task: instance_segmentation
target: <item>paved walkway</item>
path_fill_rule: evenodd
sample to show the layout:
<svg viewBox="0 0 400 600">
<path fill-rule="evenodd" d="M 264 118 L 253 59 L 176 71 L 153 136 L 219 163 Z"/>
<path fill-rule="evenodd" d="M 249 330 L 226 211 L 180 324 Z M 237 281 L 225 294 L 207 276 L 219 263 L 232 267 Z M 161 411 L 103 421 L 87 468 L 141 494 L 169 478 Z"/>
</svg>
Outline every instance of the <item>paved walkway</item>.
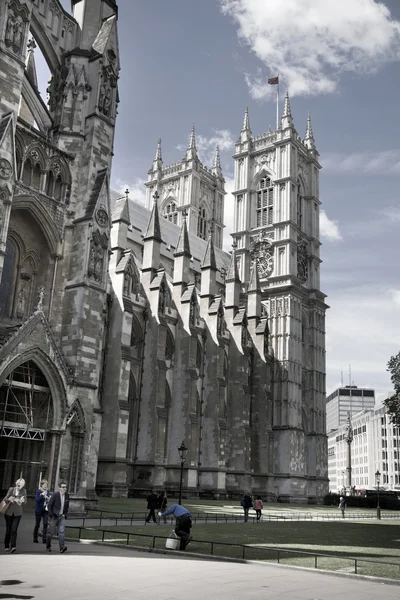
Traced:
<svg viewBox="0 0 400 600">
<path fill-rule="evenodd" d="M 335 600 L 344 596 L 352 600 L 374 600 L 381 595 L 387 600 L 399 600 L 400 586 L 380 582 L 372 579 L 340 576 L 282 566 L 251 563 L 218 562 L 199 560 L 186 560 L 181 556 L 169 557 L 107 546 L 91 545 L 68 542 L 68 552 L 62 555 L 56 552 L 57 544 L 55 539 L 52 554 L 45 553 L 42 543 L 32 544 L 32 533 L 34 523 L 33 516 L 24 514 L 18 533 L 17 554 L 10 555 L 1 550 L 0 566 L 0 598 L 9 598 L 47 600 L 68 600 L 72 598 L 82 600 L 101 600 L 120 599 L 122 594 L 132 595 L 141 600 L 182 600 L 200 600 L 208 597 L 216 600 L 244 598 L 291 600 Z M 0 536 L 4 536 L 4 520 L 0 518 Z"/>
</svg>

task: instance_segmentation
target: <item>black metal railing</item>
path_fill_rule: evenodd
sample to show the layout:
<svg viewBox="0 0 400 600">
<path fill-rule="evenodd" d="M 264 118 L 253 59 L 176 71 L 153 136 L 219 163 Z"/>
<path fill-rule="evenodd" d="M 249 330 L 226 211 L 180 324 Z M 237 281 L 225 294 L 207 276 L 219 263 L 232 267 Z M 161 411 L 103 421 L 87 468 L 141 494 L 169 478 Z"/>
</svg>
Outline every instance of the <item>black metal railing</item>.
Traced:
<svg viewBox="0 0 400 600">
<path fill-rule="evenodd" d="M 115 526 L 118 526 L 118 521 L 130 522 L 131 525 L 138 522 L 144 522 L 147 516 L 148 512 L 128 512 L 110 511 L 90 508 L 86 517 L 76 518 L 75 520 L 82 520 L 83 528 L 89 520 L 99 520 L 99 526 L 102 525 L 103 520 L 115 522 Z M 344 518 L 339 514 L 300 512 L 284 514 L 278 512 L 274 514 L 264 512 L 262 519 L 264 521 L 317 521 L 340 521 Z M 239 523 L 243 522 L 243 514 L 191 512 L 193 523 Z M 349 520 L 376 520 L 376 513 L 354 513 L 350 511 L 346 513 L 344 519 Z M 400 512 L 381 512 L 382 519 L 400 519 Z M 255 515 L 249 514 L 249 521 L 254 522 L 257 520 Z M 173 517 L 169 516 L 168 522 L 172 522 Z"/>
<path fill-rule="evenodd" d="M 253 544 L 249 545 L 218 541 L 202 540 L 193 538 L 191 542 L 192 547 L 199 545 L 205 547 L 205 551 L 212 556 L 216 556 L 220 558 L 250 560 L 252 555 L 257 551 L 258 560 L 281 563 L 284 558 L 308 558 L 312 559 L 313 568 L 322 568 L 318 560 L 324 558 L 331 560 L 337 560 L 353 563 L 354 573 L 358 574 L 361 563 L 395 567 L 397 574 L 396 578 L 400 578 L 400 562 L 393 562 L 356 557 L 339 554 L 330 554 L 283 548 L 271 546 Z M 132 546 L 149 551 L 162 548 L 157 547 L 157 540 L 162 540 L 163 548 L 168 537 L 151 534 L 117 531 L 105 528 L 91 528 L 80 526 L 71 526 L 67 525 L 66 530 L 77 530 L 78 535 L 70 540 L 79 540 L 83 539 L 87 541 L 117 543 L 123 543 L 128 546 Z M 225 554 L 215 554 L 216 547 L 229 548 L 230 551 Z M 140 540 L 148 539 L 149 543 L 137 545 L 131 542 L 136 538 Z M 237 549 L 236 556 L 232 556 L 232 549 Z M 112 534 L 112 538 L 107 540 L 107 534 Z"/>
</svg>

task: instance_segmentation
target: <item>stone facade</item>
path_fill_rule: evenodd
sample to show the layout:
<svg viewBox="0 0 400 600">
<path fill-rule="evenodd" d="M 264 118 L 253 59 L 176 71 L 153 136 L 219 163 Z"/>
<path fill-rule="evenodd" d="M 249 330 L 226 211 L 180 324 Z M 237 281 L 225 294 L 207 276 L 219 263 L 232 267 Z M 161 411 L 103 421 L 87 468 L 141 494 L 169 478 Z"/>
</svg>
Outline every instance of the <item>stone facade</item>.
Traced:
<svg viewBox="0 0 400 600">
<path fill-rule="evenodd" d="M 175 494 L 179 485 L 180 465 L 177 449 L 183 439 L 188 447 L 183 483 L 186 494 L 239 494 L 246 488 L 267 498 L 317 501 L 327 490 L 327 464 L 324 416 L 324 295 L 319 291 L 318 156 L 309 123 L 305 140 L 301 141 L 292 124 L 288 98 L 280 130 L 259 138 L 252 138 L 247 114 L 236 152 L 235 228 L 232 253 L 221 251 L 225 187 L 217 148 L 213 168 L 206 168 L 197 155 L 194 127 L 184 159 L 177 164 L 163 167 L 160 141 L 148 178 L 148 207 L 110 193 L 109 182 L 118 96 L 117 6 L 113 0 L 73 0 L 73 16 L 65 12 L 57 0 L 7 0 L 0 5 L 0 270 L 0 478 L 3 489 L 22 472 L 32 493 L 40 476 L 47 476 L 52 488 L 61 477 L 66 478 L 77 507 L 99 494 L 121 496 L 141 494 L 153 486 Z M 39 97 L 34 64 L 34 43 L 39 45 L 52 71 L 48 106 Z"/>
</svg>

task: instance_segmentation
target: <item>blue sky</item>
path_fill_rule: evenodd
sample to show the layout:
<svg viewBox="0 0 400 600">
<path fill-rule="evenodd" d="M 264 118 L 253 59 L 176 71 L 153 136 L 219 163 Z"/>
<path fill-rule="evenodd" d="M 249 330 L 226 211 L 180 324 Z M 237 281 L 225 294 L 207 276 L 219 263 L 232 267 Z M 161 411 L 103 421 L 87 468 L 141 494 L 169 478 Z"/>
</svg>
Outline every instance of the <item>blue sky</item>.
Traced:
<svg viewBox="0 0 400 600">
<path fill-rule="evenodd" d="M 196 125 L 198 151 L 203 162 L 210 164 L 215 142 L 220 142 L 222 163 L 228 191 L 232 189 L 234 143 L 241 129 L 244 109 L 248 104 L 253 135 L 262 133 L 275 124 L 274 89 L 265 85 L 266 77 L 281 73 L 282 93 L 289 87 L 294 124 L 300 135 L 304 135 L 309 110 L 321 162 L 322 240 L 322 290 L 328 295 L 327 338 L 327 392 L 340 384 L 342 367 L 348 384 L 348 365 L 352 365 L 352 379 L 357 386 L 374 386 L 379 393 L 391 389 L 385 362 L 400 349 L 400 279 L 399 256 L 400 206 L 399 200 L 400 154 L 398 101 L 400 76 L 400 2 L 393 0 L 378 3 L 374 0 L 170 0 L 119 0 L 119 29 L 121 64 L 119 87 L 120 101 L 112 176 L 112 187 L 131 190 L 131 197 L 143 201 L 146 176 L 154 155 L 158 137 L 162 138 L 163 159 L 166 164 L 180 159 L 186 146 L 192 123 Z M 226 225 L 231 223 L 231 198 L 226 196 Z M 37 56 L 40 79 L 44 82 L 46 74 Z"/>
</svg>

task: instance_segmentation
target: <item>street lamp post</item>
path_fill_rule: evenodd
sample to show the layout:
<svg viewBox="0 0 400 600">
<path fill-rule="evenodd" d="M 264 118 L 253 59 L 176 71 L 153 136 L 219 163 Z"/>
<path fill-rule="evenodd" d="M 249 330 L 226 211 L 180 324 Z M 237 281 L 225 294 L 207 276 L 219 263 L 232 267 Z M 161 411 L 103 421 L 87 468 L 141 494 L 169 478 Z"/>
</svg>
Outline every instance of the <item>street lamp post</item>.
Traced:
<svg viewBox="0 0 400 600">
<path fill-rule="evenodd" d="M 186 453 L 188 449 L 185 445 L 183 440 L 179 448 L 178 446 L 178 451 L 180 459 L 181 465 L 180 472 L 180 476 L 179 497 L 179 505 L 181 505 L 182 497 L 183 472 L 184 462 L 185 464 Z"/>
<path fill-rule="evenodd" d="M 376 481 L 377 487 L 377 519 L 379 520 L 381 519 L 380 502 L 380 495 L 379 497 L 380 489 L 380 478 L 381 474 L 378 469 L 375 474 Z"/>
</svg>

